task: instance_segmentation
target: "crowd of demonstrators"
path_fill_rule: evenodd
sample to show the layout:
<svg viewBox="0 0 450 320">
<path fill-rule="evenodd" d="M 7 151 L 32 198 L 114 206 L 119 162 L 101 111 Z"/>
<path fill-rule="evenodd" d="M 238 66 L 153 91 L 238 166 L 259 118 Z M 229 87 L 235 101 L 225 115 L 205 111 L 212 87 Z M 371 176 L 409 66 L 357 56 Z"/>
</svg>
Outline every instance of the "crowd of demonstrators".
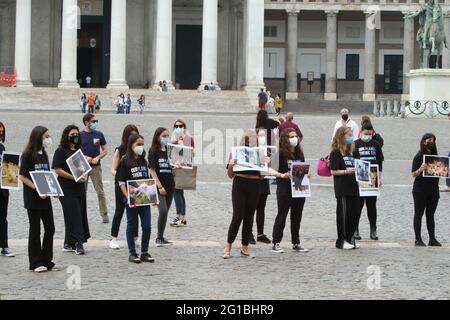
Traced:
<svg viewBox="0 0 450 320">
<path fill-rule="evenodd" d="M 80 98 L 80 107 L 81 111 L 83 114 L 87 112 L 87 113 L 92 114 L 99 113 L 99 112 L 101 108 L 101 102 L 98 95 L 91 93 L 87 95 L 83 93 Z"/>
</svg>

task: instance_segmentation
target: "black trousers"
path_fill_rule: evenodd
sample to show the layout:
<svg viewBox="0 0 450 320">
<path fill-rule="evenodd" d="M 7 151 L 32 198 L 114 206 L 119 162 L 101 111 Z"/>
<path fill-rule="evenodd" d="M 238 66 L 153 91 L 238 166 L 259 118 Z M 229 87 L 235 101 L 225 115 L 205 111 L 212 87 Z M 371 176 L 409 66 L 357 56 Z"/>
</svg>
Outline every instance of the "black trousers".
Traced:
<svg viewBox="0 0 450 320">
<path fill-rule="evenodd" d="M 121 222 L 124 214 L 126 203 L 126 201 L 118 184 L 116 182 L 115 187 L 115 211 L 112 223 L 111 231 L 111 235 L 113 238 L 117 238 L 119 233 L 120 227 Z M 136 221 L 135 231 L 136 229 L 135 238 L 139 237 L 138 236 L 138 222 L 139 218 Z"/>
<path fill-rule="evenodd" d="M 53 259 L 53 239 L 55 231 L 53 212 L 51 208 L 49 209 L 34 210 L 28 209 L 29 225 L 30 225 L 29 234 L 28 245 L 29 267 L 31 271 L 41 266 L 44 266 L 51 270 L 54 266 Z M 41 243 L 41 226 L 40 221 L 42 220 L 44 230 L 44 234 L 42 244 Z"/>
<path fill-rule="evenodd" d="M 435 212 L 437 208 L 439 200 L 439 194 L 433 193 L 428 194 L 424 193 L 413 192 L 414 206 L 414 226 L 415 236 L 416 240 L 422 240 L 421 233 L 422 218 L 425 212 L 426 218 L 426 222 L 430 240 L 435 238 L 435 222 L 434 218 Z"/>
<path fill-rule="evenodd" d="M 65 226 L 65 238 L 64 242 L 66 245 L 73 246 L 77 243 L 86 243 L 90 236 L 87 216 L 86 199 L 85 193 L 83 196 L 66 195 L 59 198 L 62 206 L 64 216 Z"/>
<path fill-rule="evenodd" d="M 289 194 L 277 194 L 278 212 L 275 221 L 273 229 L 273 243 L 281 243 L 283 236 L 283 232 L 285 227 L 287 216 L 290 209 L 291 231 L 291 240 L 292 244 L 300 244 L 300 238 L 299 234 L 302 215 L 303 210 L 305 202 L 305 198 L 294 198 Z"/>
<path fill-rule="evenodd" d="M 248 179 L 236 176 L 233 180 L 232 193 L 233 214 L 228 233 L 228 238 L 227 242 L 232 244 L 235 240 L 242 221 L 242 238 L 241 242 L 243 246 L 248 246 L 251 234 L 254 215 L 258 204 L 260 189 L 260 181 L 255 179 Z"/>
<path fill-rule="evenodd" d="M 8 209 L 9 195 L 7 191 L 1 190 L 0 191 L 0 249 L 4 248 L 8 248 L 8 223 L 7 219 Z"/>
<path fill-rule="evenodd" d="M 359 196 L 342 196 L 337 198 L 336 218 L 337 226 L 337 233 L 338 237 L 336 243 L 336 248 L 342 248 L 344 241 L 351 243 L 353 242 L 353 235 L 356 230 L 360 216 L 361 211 L 360 210 Z"/>
<path fill-rule="evenodd" d="M 265 209 L 267 201 L 269 195 L 267 194 L 260 194 L 258 204 L 257 203 L 256 215 L 257 235 L 262 235 L 264 234 L 265 214 Z M 253 222 L 252 225 L 253 227 Z"/>
<path fill-rule="evenodd" d="M 377 201 L 377 197 L 360 197 L 360 212 L 361 210 L 360 217 L 365 203 L 366 205 L 368 218 L 371 229 L 376 229 L 377 221 L 377 208 L 376 203 Z M 358 220 L 358 227 L 359 225 L 359 218 Z"/>
</svg>

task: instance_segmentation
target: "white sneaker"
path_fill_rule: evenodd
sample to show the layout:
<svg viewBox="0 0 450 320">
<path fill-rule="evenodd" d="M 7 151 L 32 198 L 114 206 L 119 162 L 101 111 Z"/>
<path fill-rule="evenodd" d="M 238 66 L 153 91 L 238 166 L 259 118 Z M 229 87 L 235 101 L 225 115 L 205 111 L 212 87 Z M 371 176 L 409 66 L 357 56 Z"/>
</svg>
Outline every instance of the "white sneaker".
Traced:
<svg viewBox="0 0 450 320">
<path fill-rule="evenodd" d="M 272 248 L 272 252 L 279 253 L 284 253 L 284 250 L 281 248 L 280 243 L 275 243 L 277 244 L 274 244 Z"/>
<path fill-rule="evenodd" d="M 355 248 L 356 247 L 346 241 L 344 241 L 343 247 L 342 249 L 346 250 L 350 250 Z"/>
<path fill-rule="evenodd" d="M 34 272 L 39 273 L 47 272 L 48 270 L 45 266 L 41 266 L 33 270 Z"/>
<path fill-rule="evenodd" d="M 120 247 L 116 239 L 112 239 L 110 242 L 109 247 L 111 249 L 120 249 Z"/>
<path fill-rule="evenodd" d="M 359 249 L 360 248 L 360 244 L 359 244 L 355 242 L 354 249 Z"/>
<path fill-rule="evenodd" d="M 1 255 L 7 257 L 15 257 L 15 254 L 11 252 L 12 251 L 8 248 L 3 248 L 1 252 Z"/>
</svg>

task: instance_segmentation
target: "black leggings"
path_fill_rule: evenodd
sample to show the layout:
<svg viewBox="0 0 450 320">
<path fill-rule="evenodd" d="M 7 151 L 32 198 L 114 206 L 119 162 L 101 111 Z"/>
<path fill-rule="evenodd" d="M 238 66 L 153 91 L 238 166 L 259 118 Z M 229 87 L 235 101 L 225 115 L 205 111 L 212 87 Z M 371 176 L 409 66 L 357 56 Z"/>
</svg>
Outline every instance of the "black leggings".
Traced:
<svg viewBox="0 0 450 320">
<path fill-rule="evenodd" d="M 30 226 L 29 232 L 28 247 L 29 265 L 30 271 L 42 266 L 46 267 L 50 270 L 54 267 L 53 258 L 53 240 L 55 229 L 52 207 L 48 209 L 42 209 L 38 210 L 28 209 L 29 224 Z M 42 220 L 44 230 L 44 235 L 41 245 L 41 226 L 40 221 Z"/>
<path fill-rule="evenodd" d="M 231 244 L 235 241 L 241 222 L 243 222 L 242 231 L 242 237 L 241 242 L 243 246 L 248 246 L 251 233 L 254 215 L 258 204 L 260 189 L 260 181 L 255 179 L 248 179 L 236 176 L 233 181 L 232 194 L 233 214 L 228 233 L 228 238 L 227 242 Z"/>
<path fill-rule="evenodd" d="M 8 209 L 9 195 L 8 191 L 2 190 L 0 190 L 0 249 L 7 248 L 8 248 L 8 223 L 7 219 Z"/>
<path fill-rule="evenodd" d="M 273 243 L 281 243 L 283 236 L 283 232 L 285 227 L 287 216 L 290 209 L 291 231 L 291 240 L 292 244 L 300 244 L 300 238 L 299 234 L 302 215 L 303 210 L 305 202 L 305 198 L 294 198 L 289 194 L 277 194 L 278 212 L 275 221 L 273 229 Z"/>
<path fill-rule="evenodd" d="M 360 212 L 359 196 L 342 196 L 337 198 L 336 220 L 337 224 L 337 233 L 338 237 L 336 243 L 336 248 L 342 248 L 344 241 L 351 243 L 354 241 L 353 236 L 358 224 L 359 219 L 361 211 Z"/>
<path fill-rule="evenodd" d="M 111 231 L 111 235 L 114 239 L 118 237 L 121 221 L 122 220 L 125 209 L 126 201 L 118 184 L 119 183 L 115 183 L 115 211 L 112 224 Z M 136 229 L 135 238 L 139 237 L 138 236 L 138 223 L 139 219 L 136 219 L 136 226 L 135 231 Z"/>
<path fill-rule="evenodd" d="M 377 221 L 377 206 L 376 208 L 377 197 L 360 197 L 360 212 L 361 210 L 360 217 L 364 206 L 364 204 L 366 204 L 367 212 L 367 214 L 371 229 L 376 229 Z M 359 225 L 359 218 L 358 220 L 358 227 Z"/>
<path fill-rule="evenodd" d="M 435 226 L 434 215 L 438 205 L 439 199 L 439 194 L 432 193 L 430 194 L 423 193 L 413 192 L 414 206 L 414 226 L 415 236 L 416 240 L 422 240 L 421 233 L 422 218 L 425 212 L 426 218 L 426 222 L 430 240 L 435 239 Z"/>
<path fill-rule="evenodd" d="M 262 235 L 264 234 L 265 214 L 265 209 L 267 201 L 269 194 L 260 194 L 259 199 L 257 206 L 256 212 L 257 236 Z M 253 222 L 252 225 L 253 227 Z"/>
</svg>

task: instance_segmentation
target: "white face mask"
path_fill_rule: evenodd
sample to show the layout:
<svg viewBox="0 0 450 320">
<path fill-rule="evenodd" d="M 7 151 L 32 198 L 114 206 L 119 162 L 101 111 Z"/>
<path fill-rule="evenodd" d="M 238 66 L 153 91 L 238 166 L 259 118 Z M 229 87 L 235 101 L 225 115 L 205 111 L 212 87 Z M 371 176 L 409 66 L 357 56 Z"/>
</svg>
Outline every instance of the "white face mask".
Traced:
<svg viewBox="0 0 450 320">
<path fill-rule="evenodd" d="M 260 146 L 262 146 L 266 144 L 266 137 L 258 137 L 258 142 Z"/>
<path fill-rule="evenodd" d="M 47 138 L 43 139 L 43 147 L 47 149 L 51 148 L 52 144 L 52 139 L 50 138 Z"/>
<path fill-rule="evenodd" d="M 142 146 L 138 146 L 133 149 L 133 150 L 135 153 L 136 154 L 140 156 L 142 156 L 142 155 L 144 152 L 144 147 Z"/>
<path fill-rule="evenodd" d="M 292 137 L 294 138 L 290 138 L 289 140 L 292 147 L 297 147 L 298 143 L 298 138 L 296 137 Z"/>
</svg>

